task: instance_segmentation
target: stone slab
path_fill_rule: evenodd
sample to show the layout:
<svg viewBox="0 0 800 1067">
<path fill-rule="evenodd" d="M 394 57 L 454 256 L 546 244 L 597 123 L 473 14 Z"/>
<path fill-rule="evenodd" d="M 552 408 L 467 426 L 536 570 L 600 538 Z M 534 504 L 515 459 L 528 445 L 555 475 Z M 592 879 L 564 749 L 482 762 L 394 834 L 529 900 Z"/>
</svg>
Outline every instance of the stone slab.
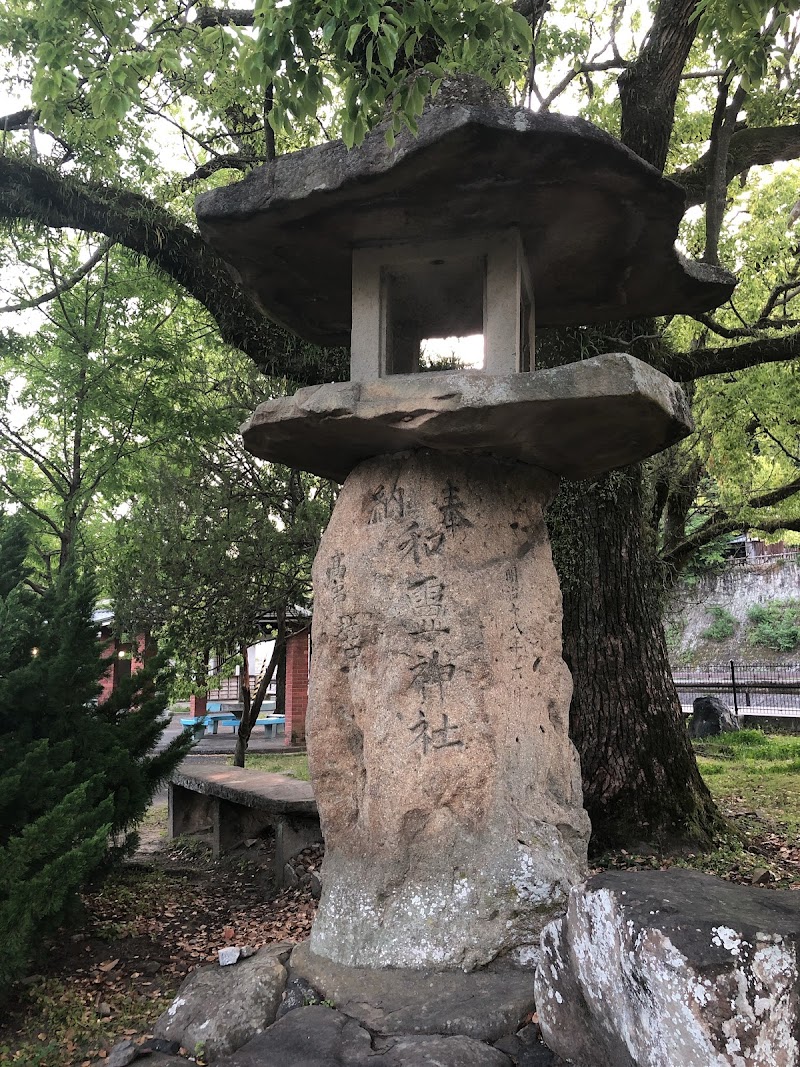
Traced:
<svg viewBox="0 0 800 1067">
<path fill-rule="evenodd" d="M 676 870 L 661 872 L 606 872 L 573 889 L 566 916 L 544 929 L 541 962 L 536 974 L 536 1002 L 544 1039 L 555 1052 L 579 1067 L 796 1067 L 800 1061 L 800 979 L 797 972 L 800 941 L 800 894 L 741 886 L 697 872 Z"/>
<path fill-rule="evenodd" d="M 514 1033 L 534 1010 L 533 971 L 520 968 L 478 971 L 472 973 L 415 971 L 399 968 L 374 969 L 342 966 L 314 953 L 306 941 L 295 948 L 289 963 L 291 979 L 301 978 L 315 989 L 324 999 L 374 1033 L 385 1035 L 418 1034 L 462 1035 L 476 1040 L 492 1042 Z"/>
<path fill-rule="evenodd" d="M 512 1061 L 497 1049 L 464 1036 L 401 1036 L 374 1040 L 368 1031 L 347 1015 L 324 1006 L 313 1006 L 295 1010 L 284 1017 L 229 1058 L 220 1063 L 220 1067 L 327 1067 L 339 1064 L 349 1067 L 511 1067 Z"/>
<path fill-rule="evenodd" d="M 686 201 L 682 190 L 609 135 L 581 119 L 512 107 L 459 89 L 439 92 L 420 118 L 417 137 L 403 131 L 390 149 L 382 126 L 373 130 L 359 148 L 350 151 L 338 140 L 280 157 L 233 185 L 203 193 L 195 202 L 201 233 L 228 263 L 234 275 L 269 315 L 306 339 L 322 344 L 349 345 L 351 325 L 352 247 L 389 241 L 434 241 L 519 227 L 535 296 L 537 326 L 553 326 L 704 311 L 726 301 L 736 282 L 725 270 L 685 260 L 673 246 Z"/>
<path fill-rule="evenodd" d="M 449 455 L 488 455 L 529 464 L 570 479 L 591 478 L 659 452 L 685 437 L 694 427 L 685 397 L 679 386 L 647 364 L 626 354 L 608 354 L 549 370 L 494 376 L 475 371 L 439 372 L 391 376 L 367 383 L 334 383 L 301 389 L 291 397 L 272 399 L 261 405 L 242 429 L 246 449 L 261 458 L 294 466 L 342 482 L 356 465 L 369 457 L 426 448 Z"/>
<path fill-rule="evenodd" d="M 281 813 L 316 814 L 316 804 L 310 783 L 283 775 L 244 768 L 214 767 L 193 767 L 190 773 L 177 769 L 170 777 L 170 782 L 179 787 L 204 796 L 213 796 L 244 806 L 270 812 Z"/>
</svg>

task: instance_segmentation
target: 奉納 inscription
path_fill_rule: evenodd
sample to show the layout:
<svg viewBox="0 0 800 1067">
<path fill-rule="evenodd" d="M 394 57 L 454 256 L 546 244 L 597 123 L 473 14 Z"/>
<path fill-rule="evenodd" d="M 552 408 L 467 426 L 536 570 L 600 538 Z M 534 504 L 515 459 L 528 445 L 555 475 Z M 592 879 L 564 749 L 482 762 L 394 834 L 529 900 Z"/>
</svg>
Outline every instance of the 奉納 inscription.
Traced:
<svg viewBox="0 0 800 1067">
<path fill-rule="evenodd" d="M 441 521 L 446 531 L 454 534 L 456 529 L 472 527 L 473 523 L 464 515 L 464 505 L 459 496 L 459 488 L 449 480 L 442 494 L 445 502 L 437 507 L 441 515 Z"/>
<path fill-rule="evenodd" d="M 421 528 L 415 520 L 406 527 L 404 539 L 399 542 L 397 546 L 402 558 L 411 558 L 417 565 L 423 560 L 439 553 L 444 542 L 444 533 Z"/>
<path fill-rule="evenodd" d="M 403 518 L 406 512 L 406 506 L 403 487 L 395 487 L 388 489 L 382 483 L 372 494 L 372 503 L 368 521 L 370 525 L 379 524 L 389 520 Z"/>
</svg>

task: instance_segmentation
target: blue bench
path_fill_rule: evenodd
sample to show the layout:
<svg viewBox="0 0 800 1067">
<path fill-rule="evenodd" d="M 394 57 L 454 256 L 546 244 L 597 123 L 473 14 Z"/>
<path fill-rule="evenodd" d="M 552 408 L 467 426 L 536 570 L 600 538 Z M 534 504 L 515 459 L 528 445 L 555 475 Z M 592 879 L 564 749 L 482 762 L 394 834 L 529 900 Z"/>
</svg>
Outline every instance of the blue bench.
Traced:
<svg viewBox="0 0 800 1067">
<path fill-rule="evenodd" d="M 184 728 L 193 730 L 198 737 L 203 735 L 210 729 L 211 734 L 216 735 L 220 725 L 230 726 L 234 733 L 238 730 L 239 720 L 236 716 L 228 712 L 213 712 L 203 717 L 197 718 L 181 718 L 181 723 Z M 263 726 L 266 736 L 276 736 L 278 726 L 285 726 L 285 715 L 279 715 L 259 716 L 253 727 Z"/>
</svg>

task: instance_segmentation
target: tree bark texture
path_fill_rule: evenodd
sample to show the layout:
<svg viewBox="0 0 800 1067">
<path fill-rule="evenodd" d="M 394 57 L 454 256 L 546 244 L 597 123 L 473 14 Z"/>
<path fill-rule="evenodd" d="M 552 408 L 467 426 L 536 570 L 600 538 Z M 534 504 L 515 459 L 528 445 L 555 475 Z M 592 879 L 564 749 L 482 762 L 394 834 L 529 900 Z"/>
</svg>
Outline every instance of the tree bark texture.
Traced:
<svg viewBox="0 0 800 1067">
<path fill-rule="evenodd" d="M 618 82 L 622 107 L 621 122 L 621 141 L 659 170 L 664 171 L 674 120 L 674 111 L 682 73 L 697 31 L 697 20 L 692 20 L 698 0 L 660 0 L 653 23 L 638 57 L 619 77 Z"/>
<path fill-rule="evenodd" d="M 573 674 L 574 688 L 570 719 L 571 735 L 581 757 L 584 801 L 592 822 L 592 851 L 645 842 L 665 847 L 679 839 L 707 843 L 717 824 L 714 805 L 698 771 L 671 676 L 660 610 L 660 579 L 646 528 L 641 520 L 645 508 L 641 467 L 635 466 L 611 473 L 596 483 L 564 483 L 548 514 L 556 566 L 561 580 L 564 609 L 564 657 Z"/>
<path fill-rule="evenodd" d="M 641 468 L 637 465 L 590 483 L 564 483 L 547 516 L 564 599 L 563 652 L 573 674 L 574 690 L 570 715 L 571 734 L 581 757 L 584 800 L 593 825 L 593 851 L 645 842 L 666 844 L 677 839 L 706 844 L 719 825 L 714 804 L 700 776 L 688 738 L 670 668 L 660 611 L 661 579 L 657 569 L 655 537 L 647 523 Z M 619 78 L 623 142 L 661 171 L 664 167 L 674 120 L 674 109 L 682 71 L 698 26 L 690 20 L 697 0 L 661 0 L 639 57 Z M 556 366 L 584 356 L 587 335 L 560 330 L 549 344 L 543 337 L 542 363 Z M 654 335 L 653 323 L 614 324 L 606 333 L 626 335 L 630 340 Z M 631 354 L 657 364 L 652 344 L 641 340 L 630 345 Z"/>
</svg>

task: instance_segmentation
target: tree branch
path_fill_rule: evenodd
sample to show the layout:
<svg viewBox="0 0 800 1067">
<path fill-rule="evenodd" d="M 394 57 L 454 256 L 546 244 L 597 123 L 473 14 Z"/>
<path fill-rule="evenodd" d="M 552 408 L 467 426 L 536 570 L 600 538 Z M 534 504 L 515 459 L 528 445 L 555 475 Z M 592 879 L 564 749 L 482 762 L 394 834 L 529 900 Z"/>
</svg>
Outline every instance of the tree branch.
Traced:
<svg viewBox="0 0 800 1067">
<path fill-rule="evenodd" d="M 660 0 L 650 30 L 637 58 L 620 76 L 618 80 L 622 110 L 621 125 L 621 141 L 662 172 L 665 164 L 674 120 L 674 111 L 682 74 L 698 29 L 698 21 L 692 18 L 696 7 L 696 0 Z"/>
<path fill-rule="evenodd" d="M 196 7 L 196 24 L 201 28 L 233 25 L 241 27 L 249 27 L 255 25 L 255 9 L 215 8 L 204 5 Z M 540 17 L 544 10 L 548 5 L 548 0 L 516 0 L 512 5 L 514 10 L 530 21 Z"/>
<path fill-rule="evenodd" d="M 742 529 L 742 516 L 732 516 L 726 511 L 720 509 L 713 514 L 705 524 L 662 556 L 663 563 L 680 570 L 698 549 L 729 533 Z M 762 508 L 771 507 L 786 500 L 800 492 L 800 477 L 791 482 L 777 488 L 755 496 L 745 503 L 747 508 Z M 752 528 L 771 533 L 784 529 L 791 530 L 800 530 L 800 518 L 783 516 L 760 519 L 750 519 L 747 524 Z"/>
<path fill-rule="evenodd" d="M 218 9 L 206 6 L 197 6 L 196 11 L 196 25 L 202 28 L 233 25 L 241 27 L 249 27 L 255 25 L 255 14 L 254 9 L 240 9 L 224 8 Z"/>
<path fill-rule="evenodd" d="M 737 130 L 731 136 L 726 167 L 727 184 L 735 177 L 754 166 L 766 165 L 779 161 L 787 161 L 800 158 L 800 123 L 786 126 L 745 128 Z M 705 201 L 707 173 L 711 158 L 707 151 L 695 163 L 681 171 L 674 173 L 669 177 L 685 190 L 687 197 L 687 206 L 699 205 Z"/>
<path fill-rule="evenodd" d="M 35 119 L 38 114 L 38 110 L 31 108 L 26 108 L 16 112 L 0 117 L 0 130 L 9 132 L 21 129 L 26 129 L 31 119 Z"/>
<path fill-rule="evenodd" d="M 8 495 L 12 499 L 22 507 L 32 514 L 45 524 L 50 527 L 56 537 L 61 538 L 61 530 L 57 523 L 49 516 L 15 491 L 13 487 L 4 479 L 0 478 L 0 486 Z"/>
<path fill-rule="evenodd" d="M 37 297 L 30 298 L 15 304 L 0 306 L 0 313 L 15 312 L 39 306 L 52 300 L 68 291 L 80 282 L 102 259 L 115 242 L 110 239 L 103 240 L 98 248 L 80 268 L 59 283 L 52 289 Z"/>
<path fill-rule="evenodd" d="M 789 361 L 800 357 L 800 332 L 783 337 L 758 339 L 738 345 L 715 348 L 700 348 L 693 351 L 672 354 L 658 363 L 658 368 L 677 381 L 685 382 L 720 373 L 730 373 L 760 364 Z"/>
<path fill-rule="evenodd" d="M 265 157 L 249 156 L 238 153 L 233 155 L 221 156 L 216 156 L 207 162 L 197 167 L 195 171 L 183 179 L 181 183 L 182 188 L 187 189 L 193 184 L 210 176 L 222 169 L 234 169 L 242 171 L 248 171 L 257 165 L 266 162 Z"/>
<path fill-rule="evenodd" d="M 731 141 L 739 112 L 747 96 L 747 90 L 742 82 L 738 85 L 729 101 L 729 83 L 724 78 L 718 89 L 718 98 L 712 123 L 706 175 L 706 204 L 705 225 L 706 241 L 702 260 L 716 266 L 720 265 L 718 250 L 727 199 L 727 164 Z"/>
<path fill-rule="evenodd" d="M 83 183 L 59 174 L 55 170 L 18 158 L 0 157 L 0 218 L 11 221 L 22 219 L 50 228 L 73 228 L 101 234 L 143 256 L 205 306 L 216 322 L 223 340 L 251 357 L 265 374 L 308 385 L 346 376 L 346 353 L 341 349 L 322 349 L 299 340 L 266 318 L 250 298 L 234 281 L 224 264 L 198 234 L 152 200 L 140 194 L 94 182 Z"/>
</svg>

